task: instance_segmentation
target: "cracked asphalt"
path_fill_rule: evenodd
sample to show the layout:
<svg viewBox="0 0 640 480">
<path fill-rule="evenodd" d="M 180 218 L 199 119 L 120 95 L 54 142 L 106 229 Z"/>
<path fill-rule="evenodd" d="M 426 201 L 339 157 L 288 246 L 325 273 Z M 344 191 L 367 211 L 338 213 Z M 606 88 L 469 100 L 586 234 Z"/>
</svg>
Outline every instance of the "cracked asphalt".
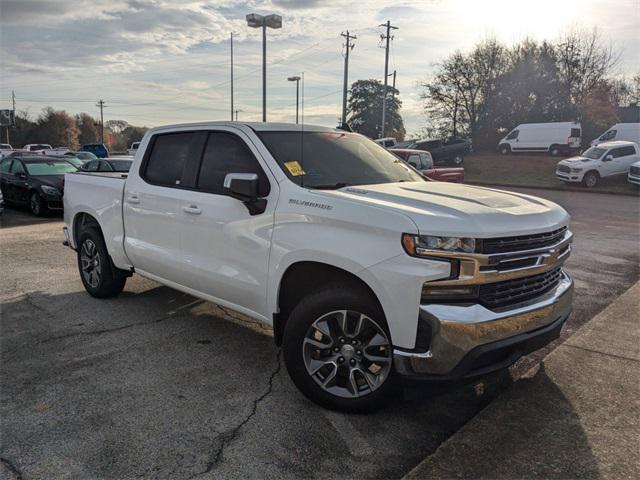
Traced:
<svg viewBox="0 0 640 480">
<path fill-rule="evenodd" d="M 74 253 L 61 245 L 61 218 L 36 219 L 24 212 L 6 209 L 0 220 L 0 386 L 0 478 L 241 478 L 400 478 L 497 396 L 505 382 L 493 379 L 483 384 L 411 391 L 391 407 L 372 415 L 345 415 L 320 409 L 298 393 L 287 375 L 269 329 L 237 313 L 174 291 L 138 276 L 129 279 L 124 293 L 115 299 L 97 301 L 84 292 L 77 272 Z M 638 280 L 640 255 L 639 198 L 571 192 L 521 190 L 555 200 L 572 213 L 575 236 L 574 252 L 566 268 L 576 279 L 575 311 L 563 335 L 566 337 Z M 526 368 L 543 354 L 539 353 L 520 362 L 514 371 Z"/>
</svg>

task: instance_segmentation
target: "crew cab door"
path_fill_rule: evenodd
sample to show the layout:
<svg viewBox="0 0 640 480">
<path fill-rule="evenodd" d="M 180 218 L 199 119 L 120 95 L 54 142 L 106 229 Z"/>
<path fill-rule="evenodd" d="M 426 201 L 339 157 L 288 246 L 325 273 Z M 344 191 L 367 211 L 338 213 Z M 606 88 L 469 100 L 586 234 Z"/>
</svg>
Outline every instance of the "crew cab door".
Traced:
<svg viewBox="0 0 640 480">
<path fill-rule="evenodd" d="M 629 146 L 620 147 L 610 150 L 608 154 L 613 156 L 613 160 L 609 163 L 611 166 L 611 174 L 625 174 L 629 171 L 631 164 L 632 164 L 639 160 L 635 146 L 627 145 Z"/>
<path fill-rule="evenodd" d="M 192 192 L 187 188 L 190 170 L 199 159 L 203 144 L 199 133 L 192 131 L 172 131 L 167 133 L 159 133 L 151 137 L 139 167 L 130 170 L 123 193 L 123 211 L 125 238 L 124 245 L 126 253 L 136 270 L 180 284 L 184 283 L 184 270 L 189 267 L 184 265 L 181 244 L 184 215 L 181 202 Z"/>
<path fill-rule="evenodd" d="M 181 204 L 181 214 L 184 218 L 184 227 L 181 232 L 186 286 L 224 301 L 258 313 L 265 312 L 268 265 L 278 187 L 276 182 L 261 156 L 248 137 L 237 128 L 222 128 L 208 132 L 195 183 L 195 187 Z M 228 195 L 223 186 L 226 175 L 235 173 L 257 173 L 259 180 L 258 196 L 267 200 L 264 210 L 251 212 L 245 203 Z"/>
</svg>

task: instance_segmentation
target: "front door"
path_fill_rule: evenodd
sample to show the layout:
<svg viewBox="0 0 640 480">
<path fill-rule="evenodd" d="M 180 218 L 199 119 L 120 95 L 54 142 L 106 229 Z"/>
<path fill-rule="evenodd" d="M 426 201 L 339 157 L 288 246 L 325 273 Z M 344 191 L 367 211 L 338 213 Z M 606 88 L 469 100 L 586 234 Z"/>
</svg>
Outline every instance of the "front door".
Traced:
<svg viewBox="0 0 640 480">
<path fill-rule="evenodd" d="M 196 181 L 195 190 L 182 202 L 180 215 L 184 216 L 184 227 L 182 233 L 183 261 L 185 265 L 186 286 L 234 305 L 241 305 L 250 311 L 260 313 L 265 311 L 268 265 L 278 188 L 277 184 L 257 151 L 243 132 L 232 128 L 223 128 L 209 132 Z M 226 194 L 223 187 L 225 176 L 231 173 L 256 173 L 259 179 L 259 196 L 267 199 L 265 212 L 251 214 L 243 202 Z"/>
</svg>

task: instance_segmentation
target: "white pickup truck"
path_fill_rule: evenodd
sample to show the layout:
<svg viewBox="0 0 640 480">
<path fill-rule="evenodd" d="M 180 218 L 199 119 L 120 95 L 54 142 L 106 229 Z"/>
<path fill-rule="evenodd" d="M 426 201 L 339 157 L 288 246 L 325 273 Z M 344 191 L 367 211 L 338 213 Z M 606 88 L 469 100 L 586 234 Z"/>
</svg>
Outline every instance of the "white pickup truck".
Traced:
<svg viewBox="0 0 640 480">
<path fill-rule="evenodd" d="M 371 410 L 391 399 L 402 378 L 433 380 L 473 378 L 510 365 L 519 357 L 556 339 L 571 310 L 573 283 L 561 267 L 570 254 L 572 238 L 567 212 L 552 202 L 522 194 L 456 184 L 426 181 L 387 150 L 361 135 L 320 127 L 262 123 L 215 122 L 153 128 L 145 134 L 128 174 L 67 173 L 64 199 L 65 243 L 77 251 L 79 273 L 86 290 L 95 297 L 113 297 L 123 290 L 127 277 L 136 273 L 200 298 L 226 306 L 273 326 L 275 342 L 282 346 L 285 364 L 293 381 L 306 396 L 325 407 L 347 411 Z"/>
</svg>

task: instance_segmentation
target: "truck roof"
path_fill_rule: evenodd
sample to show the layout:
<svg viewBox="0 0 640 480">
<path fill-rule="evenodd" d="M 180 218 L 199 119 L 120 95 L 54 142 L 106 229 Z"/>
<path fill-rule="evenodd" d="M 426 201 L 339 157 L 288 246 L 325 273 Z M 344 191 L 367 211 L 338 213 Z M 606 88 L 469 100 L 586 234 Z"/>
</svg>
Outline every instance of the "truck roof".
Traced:
<svg viewBox="0 0 640 480">
<path fill-rule="evenodd" d="M 256 131 L 314 131 L 323 132 L 342 131 L 333 128 L 314 125 L 270 122 L 246 122 L 224 121 L 212 121 L 208 122 L 200 122 L 177 124 L 161 126 L 152 128 L 151 131 L 171 129 L 172 128 L 197 127 L 211 127 L 213 128 L 223 126 L 246 126 Z"/>
</svg>

